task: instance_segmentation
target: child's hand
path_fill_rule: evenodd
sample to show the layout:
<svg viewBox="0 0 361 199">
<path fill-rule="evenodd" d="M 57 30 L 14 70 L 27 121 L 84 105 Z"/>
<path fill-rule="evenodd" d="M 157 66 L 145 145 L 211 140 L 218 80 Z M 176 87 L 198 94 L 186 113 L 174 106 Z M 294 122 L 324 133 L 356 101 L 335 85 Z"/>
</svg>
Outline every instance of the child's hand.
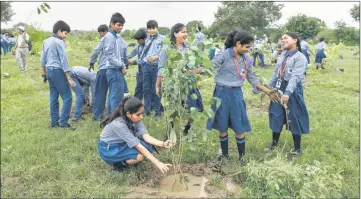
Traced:
<svg viewBox="0 0 361 199">
<path fill-rule="evenodd" d="M 167 147 L 168 149 L 173 147 L 174 145 L 174 143 L 170 140 L 166 140 L 163 145 L 166 149 Z"/>
<path fill-rule="evenodd" d="M 169 167 L 173 165 L 169 164 L 165 164 L 161 162 L 160 162 L 157 164 L 155 165 L 160 169 L 163 174 L 169 170 L 168 166 Z"/>
</svg>

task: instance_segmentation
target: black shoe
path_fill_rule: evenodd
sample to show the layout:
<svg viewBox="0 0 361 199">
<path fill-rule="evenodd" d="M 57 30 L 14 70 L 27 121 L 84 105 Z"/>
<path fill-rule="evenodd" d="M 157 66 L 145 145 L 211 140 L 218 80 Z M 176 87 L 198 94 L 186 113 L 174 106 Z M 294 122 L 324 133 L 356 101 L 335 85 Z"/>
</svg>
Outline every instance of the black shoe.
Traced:
<svg viewBox="0 0 361 199">
<path fill-rule="evenodd" d="M 244 158 L 245 157 L 240 157 L 238 161 L 238 164 L 241 166 L 245 166 L 247 164 Z"/>
<path fill-rule="evenodd" d="M 61 128 L 72 130 L 76 130 L 76 127 L 71 126 L 70 124 L 68 124 L 60 126 L 60 128 Z"/>
<path fill-rule="evenodd" d="M 78 122 L 83 120 L 85 120 L 81 117 L 77 118 L 72 118 L 71 121 L 74 122 Z"/>
<path fill-rule="evenodd" d="M 184 130 L 183 131 L 183 136 L 187 136 L 189 132 L 188 132 L 191 127 L 191 124 L 190 123 L 186 123 L 188 124 L 186 125 Z"/>
<path fill-rule="evenodd" d="M 270 145 L 265 147 L 265 151 L 272 151 L 278 146 L 278 142 L 277 144 L 274 144 L 274 143 Z"/>
<path fill-rule="evenodd" d="M 293 156 L 299 156 L 301 153 L 301 149 L 294 149 L 289 153 Z"/>
<path fill-rule="evenodd" d="M 221 155 L 216 158 L 220 161 L 230 160 L 230 156 L 228 154 L 226 155 Z"/>
<path fill-rule="evenodd" d="M 50 128 L 54 128 L 59 127 L 59 124 L 54 124 L 56 125 L 51 125 Z"/>
<path fill-rule="evenodd" d="M 325 69 L 325 67 L 321 65 L 321 69 Z"/>
<path fill-rule="evenodd" d="M 111 165 L 112 169 L 112 170 L 119 171 L 124 171 L 122 170 L 126 169 L 130 167 L 128 165 L 124 165 L 120 163 L 115 164 Z"/>
</svg>

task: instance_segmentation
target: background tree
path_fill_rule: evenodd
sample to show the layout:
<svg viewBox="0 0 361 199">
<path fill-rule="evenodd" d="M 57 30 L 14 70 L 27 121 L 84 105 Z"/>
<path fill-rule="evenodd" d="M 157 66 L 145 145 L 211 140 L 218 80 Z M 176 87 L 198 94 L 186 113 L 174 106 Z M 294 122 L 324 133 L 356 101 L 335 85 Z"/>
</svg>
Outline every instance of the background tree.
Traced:
<svg viewBox="0 0 361 199">
<path fill-rule="evenodd" d="M 159 33 L 168 37 L 170 36 L 170 32 L 171 32 L 170 28 L 166 27 L 159 27 L 158 30 Z"/>
<path fill-rule="evenodd" d="M 239 2 L 221 2 L 221 6 L 217 9 L 219 10 L 215 13 L 215 21 L 212 25 L 217 25 L 220 33 L 229 32 L 233 28 L 241 28 L 250 31 L 254 29 L 263 29 L 265 28 L 274 22 L 280 19 L 282 15 L 280 10 L 285 6 L 282 4 L 277 4 L 274 2 L 263 2 L 259 1 L 255 2 L 247 1 L 241 1 Z"/>
<path fill-rule="evenodd" d="M 302 14 L 298 14 L 297 16 L 293 16 L 289 18 L 288 22 L 285 24 L 284 29 L 286 31 L 290 31 L 299 33 L 299 37 L 300 36 L 305 39 L 312 38 L 316 36 L 319 32 L 323 30 L 326 26 L 325 22 L 318 18 L 312 17 Z"/>
<path fill-rule="evenodd" d="M 15 14 L 13 10 L 12 11 L 11 2 L 6 2 L 1 1 L 0 3 L 1 7 L 1 22 L 5 22 L 6 23 L 10 21 L 11 21 L 12 16 Z"/>
<path fill-rule="evenodd" d="M 355 3 L 354 7 L 350 10 L 351 17 L 356 21 L 359 22 L 360 20 L 360 7 L 359 3 L 357 6 Z"/>
<path fill-rule="evenodd" d="M 335 38 L 337 43 L 341 41 L 345 44 L 348 45 L 355 45 L 359 44 L 360 39 L 359 36 L 359 30 L 353 27 L 348 27 L 344 21 L 342 20 L 335 22 L 336 29 L 334 31 Z"/>
<path fill-rule="evenodd" d="M 186 26 L 187 29 L 189 33 L 190 30 L 191 32 L 194 27 L 194 31 L 195 30 L 197 26 L 201 27 L 203 33 L 206 29 L 206 28 L 203 23 L 202 21 L 194 20 L 189 22 L 188 22 Z"/>
</svg>

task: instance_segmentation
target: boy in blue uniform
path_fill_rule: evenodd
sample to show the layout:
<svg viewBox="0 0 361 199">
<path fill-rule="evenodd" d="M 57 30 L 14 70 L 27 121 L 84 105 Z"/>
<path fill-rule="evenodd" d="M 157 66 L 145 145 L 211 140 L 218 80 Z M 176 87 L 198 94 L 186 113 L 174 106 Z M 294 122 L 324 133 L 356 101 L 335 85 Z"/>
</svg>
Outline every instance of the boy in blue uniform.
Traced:
<svg viewBox="0 0 361 199">
<path fill-rule="evenodd" d="M 93 119 L 96 120 L 102 120 L 105 107 L 106 96 L 107 94 L 108 88 L 108 84 L 106 75 L 105 58 L 103 51 L 104 51 L 104 36 L 107 34 L 108 30 L 108 26 L 104 24 L 99 26 L 98 29 L 99 34 L 101 38 L 96 48 L 94 49 L 90 59 L 90 65 L 89 70 L 94 69 L 94 65 L 97 60 L 99 54 L 101 53 L 98 64 L 98 69 L 96 77 L 95 93 L 96 93 L 94 97 L 93 112 Z"/>
<path fill-rule="evenodd" d="M 158 69 L 158 62 L 163 45 L 163 41 L 165 36 L 158 34 L 158 24 L 155 20 L 151 20 L 147 22 L 147 30 L 149 35 L 145 42 L 145 47 L 143 51 L 139 60 L 142 64 L 143 80 L 143 88 L 145 107 L 145 114 L 150 116 L 151 112 L 151 107 L 153 106 L 155 110 L 155 119 L 158 119 L 161 115 L 161 105 L 160 98 L 156 94 L 156 85 Z"/>
<path fill-rule="evenodd" d="M 120 33 L 124 25 L 125 21 L 124 17 L 120 13 L 116 13 L 112 15 L 110 22 L 110 28 L 108 33 L 104 37 L 104 48 L 103 52 L 105 57 L 106 76 L 109 88 L 108 103 L 108 115 L 112 113 L 122 100 L 124 96 L 125 85 L 125 81 L 124 76 L 127 72 L 126 65 L 128 64 L 127 51 L 127 46 L 125 41 L 120 37 L 116 34 Z"/>
<path fill-rule="evenodd" d="M 51 122 L 50 126 L 54 127 L 58 126 L 62 128 L 66 128 L 74 130 L 76 129 L 68 123 L 72 102 L 72 96 L 71 91 L 69 85 L 74 88 L 76 84 L 70 76 L 70 70 L 67 55 L 65 49 L 65 44 L 63 40 L 67 35 L 70 31 L 69 25 L 63 21 L 59 21 L 54 24 L 53 29 L 53 35 L 44 41 L 42 47 L 41 62 L 43 73 L 43 78 L 48 80 L 50 89 L 50 102 Z M 63 101 L 63 106 L 61 116 L 59 121 L 59 100 L 58 102 L 59 94 Z"/>
<path fill-rule="evenodd" d="M 137 45 L 133 50 L 128 56 L 128 59 L 130 59 L 136 56 L 138 57 L 138 59 L 140 58 L 143 51 L 145 45 L 145 41 L 147 37 L 147 33 L 145 29 L 140 29 L 135 33 L 134 37 L 137 41 Z M 131 65 L 138 65 L 138 71 L 136 75 L 136 83 L 135 92 L 134 96 L 138 98 L 138 99 L 142 101 L 143 99 L 143 77 L 142 66 L 139 62 L 139 60 L 132 60 L 128 63 Z"/>
<path fill-rule="evenodd" d="M 219 135 L 222 154 L 219 158 L 222 162 L 224 158 L 229 160 L 228 145 L 228 128 L 232 128 L 236 135 L 235 134 L 239 156 L 239 161 L 242 166 L 244 164 L 245 144 L 245 132 L 250 132 L 251 128 L 246 111 L 246 105 L 243 97 L 242 88 L 246 79 L 250 82 L 254 89 L 253 92 L 258 94 L 261 91 L 265 92 L 272 100 L 276 100 L 277 96 L 259 82 L 252 70 L 253 62 L 252 58 L 248 53 L 253 43 L 254 39 L 247 31 L 241 30 L 235 30 L 230 32 L 225 43 L 226 50 L 222 51 L 215 56 L 212 61 L 216 70 L 215 81 L 216 84 L 213 96 L 218 98 L 221 100 L 221 104 L 217 110 L 215 103 L 211 107 L 215 114 L 214 118 L 208 118 L 206 129 L 210 130 L 215 129 L 219 131 Z"/>
<path fill-rule="evenodd" d="M 83 105 L 87 95 L 88 97 L 89 95 L 89 86 L 92 95 L 92 99 L 90 100 L 91 104 L 93 104 L 96 79 L 97 74 L 93 71 L 89 71 L 86 67 L 80 66 L 75 66 L 71 68 L 70 72 L 72 80 L 76 83 L 76 87 L 72 87 L 72 89 L 76 96 L 76 103 L 72 120 L 74 122 L 80 121 L 82 119 L 81 117 Z"/>
</svg>

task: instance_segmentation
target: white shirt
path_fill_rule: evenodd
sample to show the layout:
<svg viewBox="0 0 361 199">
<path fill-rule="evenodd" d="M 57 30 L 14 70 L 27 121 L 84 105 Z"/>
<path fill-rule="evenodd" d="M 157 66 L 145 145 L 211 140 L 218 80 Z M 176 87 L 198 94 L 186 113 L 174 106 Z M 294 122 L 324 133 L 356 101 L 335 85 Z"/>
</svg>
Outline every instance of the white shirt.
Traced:
<svg viewBox="0 0 361 199">
<path fill-rule="evenodd" d="M 18 35 L 16 41 L 18 47 L 24 48 L 28 47 L 28 45 L 24 40 L 24 39 L 23 34 L 26 34 L 25 35 L 25 40 L 28 41 L 29 41 L 29 35 L 26 33 L 20 34 Z"/>
</svg>

